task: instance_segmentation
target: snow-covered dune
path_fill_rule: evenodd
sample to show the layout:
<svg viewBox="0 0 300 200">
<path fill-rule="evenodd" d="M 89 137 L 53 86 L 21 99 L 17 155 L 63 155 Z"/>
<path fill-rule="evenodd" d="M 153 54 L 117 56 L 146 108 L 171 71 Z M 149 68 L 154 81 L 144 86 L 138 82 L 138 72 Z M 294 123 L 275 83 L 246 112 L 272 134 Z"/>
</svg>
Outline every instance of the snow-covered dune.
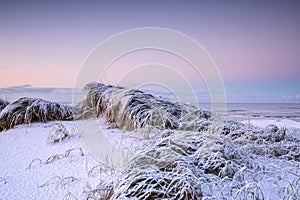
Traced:
<svg viewBox="0 0 300 200">
<path fill-rule="evenodd" d="M 39 112 L 33 112 L 33 116 L 37 116 L 38 121 L 46 123 L 33 123 L 27 120 L 16 123 L 0 133 L 0 160 L 0 199 L 190 199 L 300 199 L 300 152 L 299 123 L 294 121 L 285 119 L 269 121 L 264 119 L 247 121 L 225 120 L 215 124 L 213 117 L 209 112 L 190 105 L 182 105 L 139 91 L 96 83 L 90 83 L 86 89 L 87 94 L 85 99 L 71 109 L 76 113 L 75 121 L 57 121 L 47 122 Z M 23 112 L 8 113 L 11 103 L 1 114 L 3 121 L 7 113 L 26 119 L 26 112 L 31 111 L 32 105 L 21 106 Z"/>
</svg>

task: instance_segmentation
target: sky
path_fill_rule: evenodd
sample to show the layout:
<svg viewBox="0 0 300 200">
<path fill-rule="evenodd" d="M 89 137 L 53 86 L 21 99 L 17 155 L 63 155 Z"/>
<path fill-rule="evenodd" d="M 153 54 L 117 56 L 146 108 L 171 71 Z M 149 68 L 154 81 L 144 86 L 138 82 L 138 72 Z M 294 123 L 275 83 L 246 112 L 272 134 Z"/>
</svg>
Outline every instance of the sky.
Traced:
<svg viewBox="0 0 300 200">
<path fill-rule="evenodd" d="M 220 1 L 163 1 L 111 1 L 107 2 L 97 1 L 13 1 L 0 2 L 0 88 L 28 85 L 35 87 L 54 87 L 73 88 L 77 75 L 83 62 L 96 45 L 113 35 L 133 28 L 150 27 L 160 27 L 172 29 L 183 33 L 191 37 L 203 46 L 216 64 L 224 81 L 227 97 L 232 101 L 254 101 L 258 99 L 263 102 L 273 101 L 280 102 L 300 102 L 300 1 L 228 1 L 224 2 Z M 143 62 L 161 59 L 169 55 L 145 52 L 143 55 L 129 55 L 124 65 L 132 63 L 128 59 L 139 59 Z M 182 65 L 182 69 L 188 68 L 186 65 L 174 58 L 172 65 Z M 203 80 L 192 82 L 202 90 Z M 117 74 L 119 68 L 115 66 L 115 71 L 111 70 L 110 75 Z M 187 78 L 195 80 L 192 73 L 187 73 Z M 158 77 L 165 78 L 165 74 L 159 74 Z M 121 61 L 118 67 L 122 67 Z"/>
</svg>

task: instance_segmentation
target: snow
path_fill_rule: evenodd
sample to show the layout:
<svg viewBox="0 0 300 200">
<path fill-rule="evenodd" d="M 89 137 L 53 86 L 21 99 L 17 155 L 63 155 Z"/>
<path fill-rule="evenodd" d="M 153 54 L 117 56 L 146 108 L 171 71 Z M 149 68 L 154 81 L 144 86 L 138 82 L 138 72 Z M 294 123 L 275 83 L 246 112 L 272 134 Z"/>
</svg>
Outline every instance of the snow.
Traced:
<svg viewBox="0 0 300 200">
<path fill-rule="evenodd" d="M 299 164 L 300 148 L 300 122 L 291 120 L 292 115 L 287 119 L 282 117 L 254 119 L 239 122 L 235 120 L 227 120 L 223 123 L 214 124 L 210 113 L 190 105 L 181 105 L 135 90 L 129 90 L 119 87 L 108 86 L 98 83 L 91 83 L 87 85 L 88 93 L 86 97 L 77 107 L 80 121 L 56 121 L 45 123 L 35 123 L 24 125 L 4 127 L 0 130 L 12 129 L 0 132 L 0 160 L 0 199 L 91 199 L 109 198 L 116 199 L 131 197 L 152 197 L 200 199 L 200 195 L 205 199 L 300 199 L 300 168 Z M 47 101 L 29 98 L 22 98 L 15 103 L 29 102 L 25 106 L 21 104 L 16 111 L 10 109 L 14 103 L 7 106 L 1 116 L 4 125 L 8 125 L 6 116 L 14 116 L 14 125 L 32 122 L 19 119 L 26 118 L 27 111 L 31 111 L 38 121 L 49 121 L 42 119 L 40 113 L 50 116 L 49 120 L 66 120 L 70 118 L 57 118 L 56 114 L 69 113 L 68 108 L 54 112 L 44 106 L 55 104 Z"/>
<path fill-rule="evenodd" d="M 253 126 L 264 127 L 271 125 L 275 125 L 282 128 L 296 128 L 300 129 L 300 122 L 297 122 L 293 120 L 287 119 L 258 119 L 254 120 L 250 120 L 250 124 L 255 125 Z M 245 120 L 241 123 L 247 124 L 249 123 L 248 120 Z"/>
<path fill-rule="evenodd" d="M 118 171 L 111 170 L 97 160 L 86 147 L 78 133 L 75 122 L 69 121 L 63 121 L 59 122 L 37 123 L 26 125 L 20 125 L 15 128 L 0 133 L 0 144 L 1 148 L 0 155 L 0 199 L 76 199 L 84 199 L 89 191 L 95 188 L 103 180 L 108 181 L 114 178 Z M 286 191 L 287 194 L 293 188 L 299 187 L 295 177 L 299 177 L 299 163 L 296 171 L 293 162 L 258 156 L 255 164 L 265 166 L 265 174 L 251 174 L 246 172 L 242 172 L 245 185 L 239 192 L 239 196 L 243 196 L 243 192 L 247 193 L 258 188 L 262 189 L 267 197 L 266 199 L 280 199 Z M 103 121 L 98 125 L 105 131 L 105 137 L 111 139 L 114 144 L 128 149 L 132 147 L 139 150 L 147 141 L 140 138 L 130 138 L 131 132 L 127 132 L 112 128 L 108 129 Z M 65 126 L 71 137 L 59 143 L 51 144 L 47 143 L 48 136 L 52 129 L 54 123 L 60 123 Z M 288 119 L 274 120 L 262 119 L 250 121 L 252 125 L 264 127 L 270 124 L 274 124 L 280 127 L 291 128 L 300 128 L 300 123 Z M 223 188 L 222 191 L 226 197 L 238 183 L 232 182 L 228 185 L 226 179 L 217 179 L 218 177 L 211 175 L 211 180 L 217 180 Z M 207 183 L 207 186 L 203 185 L 203 194 L 209 194 L 211 190 L 219 191 L 214 184 Z M 218 199 L 225 197 L 221 193 L 215 191 L 215 195 Z M 73 150 L 66 157 L 68 150 Z M 248 120 L 242 122 L 248 125 Z M 256 183 L 253 179 L 260 179 Z M 281 194 L 277 191 L 281 188 Z"/>
<path fill-rule="evenodd" d="M 263 128 L 272 125 L 274 125 L 280 128 L 286 128 L 290 130 L 288 131 L 292 133 L 294 137 L 298 138 L 300 141 L 300 122 L 288 119 L 258 119 L 254 120 L 250 120 L 250 123 L 251 125 Z M 249 121 L 247 120 L 240 121 L 245 124 L 249 124 Z"/>
<path fill-rule="evenodd" d="M 0 133 L 0 147 L 1 145 L 0 158 L 1 161 L 0 170 L 0 199 L 63 199 L 67 194 L 71 194 L 75 197 L 81 197 L 81 200 L 86 195 L 85 191 L 89 189 L 89 185 L 94 188 L 100 181 L 100 173 L 88 173 L 91 169 L 100 164 L 96 160 L 84 147 L 77 133 L 73 122 L 62 121 L 64 122 L 58 122 L 63 124 L 71 135 L 69 139 L 57 144 L 47 144 L 48 135 L 51 130 L 51 125 L 55 122 L 43 123 L 36 123 L 28 125 L 21 125 L 16 128 Z M 52 155 L 58 155 L 58 159 L 46 164 L 46 160 L 50 161 Z M 64 156 L 69 149 L 74 149 L 69 156 Z M 80 155 L 80 147 L 83 152 L 83 156 Z M 102 173 L 101 178 L 108 175 Z M 99 165 L 104 168 L 105 166 Z M 40 165 L 40 159 L 42 162 Z"/>
</svg>

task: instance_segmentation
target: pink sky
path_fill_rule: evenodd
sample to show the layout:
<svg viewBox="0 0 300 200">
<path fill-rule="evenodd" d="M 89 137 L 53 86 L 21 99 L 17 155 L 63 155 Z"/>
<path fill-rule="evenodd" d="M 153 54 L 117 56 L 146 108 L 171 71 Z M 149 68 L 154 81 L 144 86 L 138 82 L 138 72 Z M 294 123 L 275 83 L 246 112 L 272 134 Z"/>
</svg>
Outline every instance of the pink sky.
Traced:
<svg viewBox="0 0 300 200">
<path fill-rule="evenodd" d="M 249 87 L 260 81 L 268 86 L 268 81 L 280 85 L 285 85 L 280 94 L 284 95 L 287 90 L 289 95 L 296 95 L 300 93 L 300 55 L 300 3 L 295 1 L 279 2 L 274 1 L 245 3 L 231 2 L 224 4 L 220 2 L 210 3 L 197 3 L 197 1 L 173 3 L 173 1 L 140 3 L 136 0 L 129 3 L 80 3 L 76 1 L 72 3 L 39 3 L 21 2 L 1 3 L 0 12 L 1 33 L 0 38 L 0 87 L 30 84 L 34 86 L 45 87 L 73 87 L 78 72 L 82 63 L 92 49 L 98 44 L 112 35 L 133 28 L 151 26 L 170 28 L 187 34 L 204 46 L 218 66 L 226 85 L 238 85 L 242 87 L 244 83 Z M 193 74 L 188 72 L 186 77 L 193 78 Z M 181 65 L 180 60 L 173 65 Z M 147 59 L 152 59 L 149 54 Z M 241 91 L 240 87 L 236 91 Z"/>
</svg>

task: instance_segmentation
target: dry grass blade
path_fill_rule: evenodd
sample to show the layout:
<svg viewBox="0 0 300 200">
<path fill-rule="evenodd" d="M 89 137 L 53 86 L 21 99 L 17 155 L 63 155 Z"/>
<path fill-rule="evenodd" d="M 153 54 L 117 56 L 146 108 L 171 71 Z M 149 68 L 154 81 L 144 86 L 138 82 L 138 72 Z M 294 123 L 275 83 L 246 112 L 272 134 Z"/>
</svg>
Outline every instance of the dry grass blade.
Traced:
<svg viewBox="0 0 300 200">
<path fill-rule="evenodd" d="M 60 184 L 62 187 L 65 186 L 67 184 L 71 183 L 69 182 L 73 182 L 77 179 L 76 178 L 72 176 L 66 177 L 55 176 L 51 178 L 50 179 L 40 186 L 38 187 L 44 187 L 49 184 L 54 183 L 56 183 L 56 189 Z"/>
<path fill-rule="evenodd" d="M 64 155 L 65 157 L 69 157 L 72 152 L 77 151 L 78 152 L 80 156 L 84 156 L 84 155 L 83 151 L 81 147 L 75 147 L 77 148 L 73 148 L 66 151 Z"/>
<path fill-rule="evenodd" d="M 68 192 L 63 198 L 63 200 L 77 200 L 77 198 L 70 192 Z"/>
<path fill-rule="evenodd" d="M 64 156 L 63 154 L 56 154 L 50 157 L 46 160 L 45 164 L 49 164 L 50 163 L 61 159 L 65 157 Z"/>
<path fill-rule="evenodd" d="M 31 162 L 27 168 L 28 169 L 30 169 L 33 165 L 40 164 L 49 164 L 56 161 L 61 160 L 61 159 L 69 157 L 72 154 L 70 153 L 75 151 L 78 152 L 80 156 L 84 156 L 84 155 L 83 151 L 81 147 L 77 147 L 75 148 L 70 149 L 66 151 L 65 152 L 65 153 L 60 154 L 56 154 L 49 157 L 49 159 L 48 157 L 44 163 L 41 159 L 37 158 L 31 161 Z"/>
<path fill-rule="evenodd" d="M 93 167 L 92 166 L 91 170 L 88 171 L 88 177 L 93 176 L 97 173 L 102 174 L 100 173 L 104 170 L 103 169 L 100 165 L 97 165 Z"/>
<path fill-rule="evenodd" d="M 42 160 L 38 158 L 37 158 L 33 160 L 32 160 L 28 167 L 26 168 L 29 169 L 34 165 L 41 164 L 42 164 Z"/>
<path fill-rule="evenodd" d="M 57 189 L 58 185 L 61 185 L 62 187 L 66 185 L 67 184 L 72 183 L 70 182 L 75 182 L 76 180 L 76 178 L 72 176 L 68 177 L 65 177 L 61 178 L 59 182 L 56 187 Z"/>
<path fill-rule="evenodd" d="M 40 188 L 44 187 L 52 182 L 53 184 L 53 181 L 57 183 L 58 182 L 61 180 L 61 177 L 57 176 L 55 176 L 53 177 L 48 180 L 43 184 L 40 186 L 38 187 Z"/>
</svg>

